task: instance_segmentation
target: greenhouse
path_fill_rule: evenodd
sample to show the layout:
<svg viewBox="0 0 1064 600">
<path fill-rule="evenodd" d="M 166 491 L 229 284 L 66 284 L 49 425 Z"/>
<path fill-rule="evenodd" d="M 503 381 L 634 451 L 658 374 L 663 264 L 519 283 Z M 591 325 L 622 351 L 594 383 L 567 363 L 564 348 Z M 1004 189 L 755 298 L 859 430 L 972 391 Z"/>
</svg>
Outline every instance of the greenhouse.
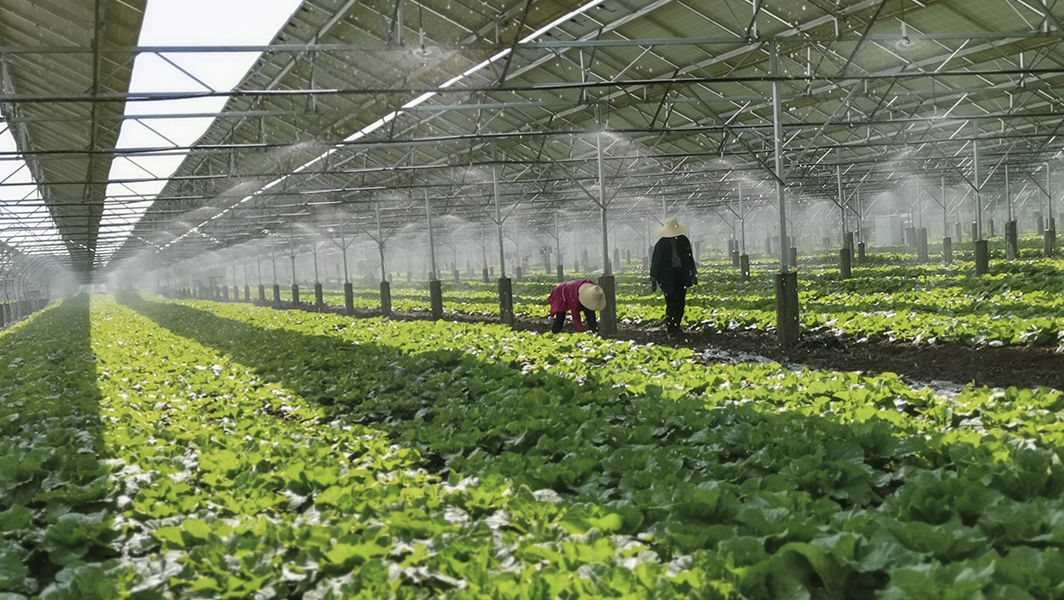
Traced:
<svg viewBox="0 0 1064 600">
<path fill-rule="evenodd" d="M 1064 271 L 1055 228 L 1064 185 L 1064 3 L 1046 0 L 0 0 L 0 600 L 373 599 L 1051 600 L 1064 594 Z"/>
</svg>

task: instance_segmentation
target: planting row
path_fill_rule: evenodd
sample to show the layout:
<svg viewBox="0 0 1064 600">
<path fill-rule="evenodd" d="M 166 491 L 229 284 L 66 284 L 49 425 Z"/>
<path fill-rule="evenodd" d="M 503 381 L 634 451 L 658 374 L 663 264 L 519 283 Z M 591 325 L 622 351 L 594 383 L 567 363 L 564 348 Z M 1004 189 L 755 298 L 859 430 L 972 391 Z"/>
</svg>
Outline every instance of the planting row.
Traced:
<svg viewBox="0 0 1064 600">
<path fill-rule="evenodd" d="M 805 270 L 799 275 L 802 330 L 858 338 L 906 342 L 1046 346 L 1064 346 L 1064 262 L 1042 262 L 994 263 L 990 276 L 976 277 L 972 269 L 925 266 L 854 268 L 854 279 L 841 280 L 837 270 Z M 748 281 L 730 270 L 716 269 L 704 274 L 700 285 L 689 290 L 686 317 L 689 328 L 714 330 L 773 329 L 776 321 L 773 272 L 759 271 Z M 635 326 L 658 326 L 664 317 L 664 302 L 640 275 L 620 275 L 617 281 L 617 308 L 620 321 Z M 444 283 L 444 310 L 450 314 L 499 315 L 496 285 L 492 283 Z M 545 300 L 555 282 L 540 279 L 514 284 L 514 311 L 524 318 L 547 318 L 549 309 Z M 423 283 L 392 288 L 393 309 L 400 311 L 429 311 L 430 301 Z M 380 310 L 380 296 L 377 289 L 355 289 L 354 304 L 359 309 Z M 325 303 L 340 307 L 344 304 L 342 291 L 326 290 Z M 287 290 L 281 296 L 290 300 Z"/>
<path fill-rule="evenodd" d="M 705 366 L 689 351 L 574 336 L 521 335 L 500 326 L 369 320 L 205 302 L 170 303 L 153 297 L 71 299 L 0 337 L 0 365 L 5 365 L 1 470 L 3 546 L 0 592 L 58 598 L 135 597 L 472 598 L 639 597 L 732 598 L 931 598 L 945 593 L 1002 598 L 1053 598 L 1064 589 L 1064 472 L 1060 460 L 1060 394 L 1046 390 L 967 390 L 952 399 L 909 387 L 894 377 L 784 370 L 774 365 Z"/>
</svg>

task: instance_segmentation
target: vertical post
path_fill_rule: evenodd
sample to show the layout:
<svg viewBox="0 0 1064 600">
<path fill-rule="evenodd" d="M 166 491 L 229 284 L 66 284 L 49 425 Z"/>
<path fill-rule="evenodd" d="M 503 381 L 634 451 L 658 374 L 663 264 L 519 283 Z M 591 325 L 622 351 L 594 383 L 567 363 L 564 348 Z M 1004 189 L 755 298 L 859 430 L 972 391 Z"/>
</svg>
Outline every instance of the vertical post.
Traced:
<svg viewBox="0 0 1064 600">
<path fill-rule="evenodd" d="M 837 193 L 839 200 L 838 204 L 840 209 L 842 238 L 843 248 L 850 247 L 846 244 L 852 243 L 852 238 L 847 236 L 846 223 L 845 194 L 841 174 L 841 164 L 839 164 L 838 159 L 840 153 L 838 147 L 836 150 L 836 165 Z"/>
<path fill-rule="evenodd" d="M 606 304 L 601 313 L 599 324 L 599 332 L 604 335 L 611 335 L 617 333 L 615 280 L 612 272 L 609 255 L 607 202 L 606 198 L 602 139 L 603 131 L 600 108 L 596 104 L 596 120 L 598 124 L 598 130 L 596 134 L 598 190 L 598 202 L 600 209 L 603 258 L 603 273 L 598 282 L 605 295 Z"/>
<path fill-rule="evenodd" d="M 430 199 L 427 188 L 424 193 L 428 233 L 428 240 L 430 259 L 430 272 L 429 277 L 430 281 L 438 279 L 435 253 L 434 248 L 434 239 L 432 221 L 432 217 Z"/>
<path fill-rule="evenodd" d="M 505 254 L 503 224 L 500 201 L 497 160 L 497 150 L 496 145 L 492 143 L 492 169 L 493 191 L 499 250 L 500 266 L 499 288 L 500 318 L 501 322 L 512 326 L 514 322 L 513 306 L 512 283 L 510 279 L 506 277 L 505 266 Z"/>
<path fill-rule="evenodd" d="M 341 248 L 344 276 L 345 315 L 352 315 L 354 311 L 353 300 L 353 286 L 349 279 L 349 274 L 347 256 L 347 247 L 344 231 L 343 215 L 338 212 L 339 222 L 339 230 L 341 242 Z"/>
<path fill-rule="evenodd" d="M 780 243 L 780 267 L 776 284 L 777 314 L 777 327 L 779 342 L 782 347 L 789 348 L 797 344 L 799 333 L 799 314 L 797 274 L 789 271 L 789 245 L 787 241 L 786 196 L 783 180 L 784 175 L 782 115 L 781 106 L 779 75 L 779 59 L 778 44 L 773 42 L 771 48 L 771 71 L 774 78 L 772 84 L 775 173 L 778 202 Z"/>
<path fill-rule="evenodd" d="M 386 318 L 390 317 L 392 313 L 390 290 L 390 284 L 387 279 L 387 274 L 385 258 L 383 233 L 381 219 L 380 205 L 378 203 L 376 207 L 377 240 L 380 258 L 382 279 L 380 284 L 381 306 L 382 316 Z"/>
<path fill-rule="evenodd" d="M 738 183 L 739 207 L 740 233 L 740 255 L 746 254 L 745 239 L 745 221 L 746 215 L 744 210 L 743 201 L 742 184 L 740 179 Z"/>
<path fill-rule="evenodd" d="M 561 243 L 558 212 L 554 213 L 554 226 L 556 242 L 556 263 L 557 279 L 559 283 L 564 282 L 564 270 L 561 249 Z"/>
<path fill-rule="evenodd" d="M 1053 210 L 1053 197 L 1051 183 L 1051 162 L 1046 162 L 1046 184 L 1047 206 L 1047 224 L 1044 233 L 1044 256 L 1048 258 L 1055 256 L 1056 235 L 1055 222 L 1055 218 Z"/>
<path fill-rule="evenodd" d="M 427 188 L 425 191 L 425 202 L 428 231 L 428 239 L 430 254 L 430 281 L 429 279 L 431 313 L 433 318 L 437 320 L 442 319 L 443 308 L 442 295 L 442 282 L 438 279 L 436 260 L 434 248 L 434 242 L 431 207 L 429 194 Z"/>
<path fill-rule="evenodd" d="M 983 216 L 981 190 L 982 186 L 979 150 L 979 136 L 978 119 L 972 119 L 973 137 L 973 153 L 974 187 L 976 211 L 974 251 L 975 257 L 975 275 L 986 275 L 989 271 L 989 256 L 987 240 L 984 239 L 982 221 Z"/>
</svg>

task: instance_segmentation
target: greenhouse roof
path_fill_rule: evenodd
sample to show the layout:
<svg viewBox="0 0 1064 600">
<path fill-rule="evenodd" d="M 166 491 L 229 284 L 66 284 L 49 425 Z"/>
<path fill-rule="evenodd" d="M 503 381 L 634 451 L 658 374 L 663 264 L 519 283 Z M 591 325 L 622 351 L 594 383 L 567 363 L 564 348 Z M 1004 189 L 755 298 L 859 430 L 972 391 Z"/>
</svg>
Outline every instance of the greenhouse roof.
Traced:
<svg viewBox="0 0 1064 600">
<path fill-rule="evenodd" d="M 1047 167 L 1061 149 L 1064 5 L 1036 0 L 414 0 L 314 0 L 265 3 L 281 15 L 261 43 L 243 36 L 182 44 L 145 42 L 142 29 L 157 0 L 1 0 L 2 116 L 17 148 L 2 148 L 9 175 L 1 182 L 0 238 L 23 255 L 44 255 L 82 276 L 129 259 L 164 265 L 242 245 L 283 230 L 305 232 L 349 222 L 354 230 L 393 229 L 423 216 L 426 201 L 436 214 L 496 224 L 517 209 L 533 224 L 549 222 L 560 210 L 591 214 L 604 204 L 619 218 L 672 207 L 710 208 L 734 202 L 741 183 L 750 197 L 776 202 L 776 181 L 784 182 L 793 203 L 812 196 L 845 202 L 851 193 L 895 188 L 911 174 L 999 194 L 1006 169 L 1026 185 L 1045 187 Z M 135 88 L 134 70 L 141 60 L 174 78 L 158 92 Z M 230 84 L 215 70 L 234 54 L 253 59 Z M 119 141 L 132 122 L 156 134 L 134 144 Z M 246 15 L 247 21 L 278 19 L 265 8 Z M 219 60 L 192 60 L 213 53 Z"/>
</svg>

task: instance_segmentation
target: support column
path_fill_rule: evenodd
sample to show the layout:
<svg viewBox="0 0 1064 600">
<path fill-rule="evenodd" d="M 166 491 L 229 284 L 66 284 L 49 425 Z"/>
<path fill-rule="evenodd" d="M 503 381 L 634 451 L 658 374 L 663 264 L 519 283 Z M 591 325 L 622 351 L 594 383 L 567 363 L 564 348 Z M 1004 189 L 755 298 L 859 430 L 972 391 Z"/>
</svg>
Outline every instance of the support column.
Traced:
<svg viewBox="0 0 1064 600">
<path fill-rule="evenodd" d="M 292 299 L 292 304 L 297 307 L 300 303 L 299 287 L 298 284 L 293 283 L 291 287 Z"/>
<path fill-rule="evenodd" d="M 273 302 L 278 305 L 280 304 L 281 300 L 280 292 L 280 288 L 279 284 L 275 283 L 274 282 L 272 291 L 273 293 Z"/>
<path fill-rule="evenodd" d="M 512 282 L 510 278 L 500 277 L 498 281 L 498 287 L 500 307 L 500 319 L 502 323 L 512 326 L 514 324 L 513 301 Z"/>
<path fill-rule="evenodd" d="M 952 238 L 948 236 L 943 238 L 943 264 L 946 266 L 950 266 L 953 261 Z"/>
<path fill-rule="evenodd" d="M 928 233 L 926 228 L 922 227 L 917 229 L 916 234 L 916 243 L 918 259 L 921 263 L 926 263 L 929 261 L 928 240 Z"/>
<path fill-rule="evenodd" d="M 495 220 L 497 227 L 500 265 L 498 284 L 500 312 L 500 322 L 512 326 L 514 322 L 513 305 L 512 282 L 506 275 L 505 266 L 505 254 L 503 224 L 501 212 L 497 165 L 496 146 L 492 144 L 492 158 L 493 192 L 495 208 Z"/>
<path fill-rule="evenodd" d="M 324 306 L 323 297 L 323 287 L 320 282 L 314 284 L 315 304 L 320 313 Z"/>
<path fill-rule="evenodd" d="M 986 275 L 989 271 L 989 263 L 988 240 L 978 240 L 974 243 L 975 263 L 975 271 L 976 275 Z"/>
<path fill-rule="evenodd" d="M 739 255 L 739 265 L 741 274 L 745 280 L 749 280 L 751 276 L 749 255 L 744 253 Z"/>
<path fill-rule="evenodd" d="M 774 142 L 775 173 L 778 202 L 780 251 L 780 269 L 776 281 L 777 319 L 777 328 L 779 343 L 784 348 L 790 348 L 797 344 L 799 336 L 799 312 L 797 274 L 788 270 L 789 249 L 787 244 L 786 195 L 783 179 L 785 175 L 783 159 L 783 137 L 780 90 L 779 80 L 773 80 L 772 87 Z M 779 74 L 778 44 L 774 41 L 771 47 L 771 72 L 774 76 Z"/>
<path fill-rule="evenodd" d="M 598 128 L 596 136 L 597 150 L 598 202 L 600 208 L 603 269 L 603 274 L 599 279 L 599 285 L 603 290 L 606 302 L 606 306 L 601 312 L 599 320 L 599 332 L 603 335 L 613 335 L 617 333 L 616 303 L 615 283 L 610 261 L 608 238 L 607 200 L 605 190 L 606 184 L 604 174 L 602 135 L 603 128 L 599 106 L 595 105 Z"/>
<path fill-rule="evenodd" d="M 349 316 L 354 314 L 353 293 L 353 285 L 349 282 L 344 282 L 344 289 L 345 314 Z"/>
<path fill-rule="evenodd" d="M 858 258 L 858 264 L 862 265 L 867 262 L 866 249 L 866 243 L 862 241 L 857 244 Z"/>
<path fill-rule="evenodd" d="M 603 275 L 598 279 L 598 284 L 603 290 L 606 300 L 606 305 L 601 312 L 601 317 L 598 324 L 599 333 L 603 335 L 611 335 L 617 333 L 616 310 L 616 299 L 615 276 L 611 275 Z"/>
<path fill-rule="evenodd" d="M 559 262 L 556 267 L 557 279 L 558 283 L 561 283 L 565 281 L 564 266 Z"/>
<path fill-rule="evenodd" d="M 390 289 L 390 283 L 385 279 L 380 282 L 381 308 L 382 317 L 389 318 L 392 316 L 392 309 Z"/>
<path fill-rule="evenodd" d="M 852 277 L 851 252 L 850 248 L 843 247 L 840 251 L 840 273 L 842 279 L 848 279 Z"/>
<path fill-rule="evenodd" d="M 264 284 L 259 283 L 258 288 L 258 292 L 259 302 L 265 304 L 267 300 L 266 299 L 266 295 L 265 288 Z"/>
<path fill-rule="evenodd" d="M 434 279 L 429 282 L 430 298 L 431 312 L 433 320 L 439 320 L 443 318 L 442 282 L 438 279 Z"/>
<path fill-rule="evenodd" d="M 1049 259 L 1055 255 L 1055 251 L 1056 233 L 1055 229 L 1046 229 L 1044 233 L 1044 256 Z"/>
<path fill-rule="evenodd" d="M 1016 260 L 1019 258 L 1018 245 L 1018 235 L 1017 222 L 1014 220 L 1009 220 L 1005 226 L 1006 259 L 1011 260 Z"/>
<path fill-rule="evenodd" d="M 247 284 L 245 284 L 244 289 L 244 301 L 250 303 L 251 301 L 251 295 L 250 286 Z"/>
</svg>

